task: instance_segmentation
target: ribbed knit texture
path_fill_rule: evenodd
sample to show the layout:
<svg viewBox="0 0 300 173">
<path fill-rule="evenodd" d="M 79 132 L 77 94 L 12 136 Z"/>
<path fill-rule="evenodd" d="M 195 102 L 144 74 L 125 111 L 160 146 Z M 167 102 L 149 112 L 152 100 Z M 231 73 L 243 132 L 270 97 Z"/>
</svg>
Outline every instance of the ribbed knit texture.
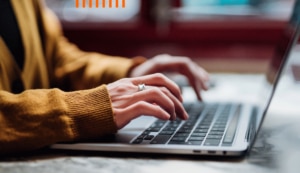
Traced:
<svg viewBox="0 0 300 173">
<path fill-rule="evenodd" d="M 0 155 L 7 153 L 31 150 L 40 148 L 57 142 L 70 141 L 85 139 L 95 139 L 107 134 L 111 134 L 117 131 L 117 128 L 114 121 L 109 96 L 105 85 L 89 90 L 71 92 L 64 92 L 58 89 L 38 90 L 29 90 L 17 95 L 9 93 L 4 91 L 0 91 L 0 122 L 1 126 L 0 137 Z"/>
<path fill-rule="evenodd" d="M 68 93 L 66 95 L 66 102 L 68 106 L 68 114 L 71 118 L 74 123 L 72 127 L 74 134 L 74 138 L 78 140 L 81 139 L 89 139 L 99 137 L 103 135 L 111 133 L 116 132 L 117 128 L 114 122 L 112 109 L 111 108 L 110 99 L 105 85 L 94 89 L 87 90 Z"/>
</svg>

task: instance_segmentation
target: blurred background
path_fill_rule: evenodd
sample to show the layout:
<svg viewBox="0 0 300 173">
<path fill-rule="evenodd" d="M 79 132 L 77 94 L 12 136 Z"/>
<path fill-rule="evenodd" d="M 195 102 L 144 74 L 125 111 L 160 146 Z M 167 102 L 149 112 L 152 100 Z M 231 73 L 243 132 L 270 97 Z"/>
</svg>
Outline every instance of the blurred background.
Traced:
<svg viewBox="0 0 300 173">
<path fill-rule="evenodd" d="M 167 53 L 173 55 L 187 56 L 190 57 L 210 72 L 262 73 L 266 70 L 270 59 L 279 40 L 283 30 L 289 19 L 291 13 L 294 0 L 126 0 L 126 8 L 107 8 L 97 7 L 75 8 L 75 0 L 46 0 L 47 5 L 57 14 L 62 23 L 65 35 L 70 41 L 75 43 L 82 49 L 88 51 L 95 51 L 107 54 L 120 56 L 131 57 L 141 55 L 149 58 L 158 54 Z"/>
</svg>

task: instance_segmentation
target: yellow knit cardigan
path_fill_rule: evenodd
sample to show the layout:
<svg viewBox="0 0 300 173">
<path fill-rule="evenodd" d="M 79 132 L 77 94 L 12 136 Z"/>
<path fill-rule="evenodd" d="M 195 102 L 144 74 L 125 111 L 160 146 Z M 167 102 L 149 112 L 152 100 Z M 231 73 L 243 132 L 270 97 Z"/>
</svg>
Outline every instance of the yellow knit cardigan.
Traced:
<svg viewBox="0 0 300 173">
<path fill-rule="evenodd" d="M 20 28 L 25 54 L 25 58 L 24 69 L 21 71 L 18 67 L 4 41 L 0 35 L 0 155 L 4 154 L 37 149 L 57 142 L 96 138 L 109 133 L 114 133 L 117 129 L 115 124 L 109 95 L 105 84 L 127 76 L 129 69 L 143 61 L 135 59 L 128 59 L 120 57 L 113 57 L 97 53 L 87 53 L 80 50 L 74 45 L 68 42 L 66 38 L 62 35 L 61 27 L 55 15 L 48 9 L 44 5 L 41 0 L 11 0 L 12 5 Z M 21 78 L 24 84 L 26 90 L 19 94 L 11 94 L 11 85 L 15 78 Z M 39 33 L 39 26 L 43 29 Z M 64 91 L 61 89 L 67 89 L 70 91 Z M 45 38 L 41 39 L 41 34 Z"/>
</svg>

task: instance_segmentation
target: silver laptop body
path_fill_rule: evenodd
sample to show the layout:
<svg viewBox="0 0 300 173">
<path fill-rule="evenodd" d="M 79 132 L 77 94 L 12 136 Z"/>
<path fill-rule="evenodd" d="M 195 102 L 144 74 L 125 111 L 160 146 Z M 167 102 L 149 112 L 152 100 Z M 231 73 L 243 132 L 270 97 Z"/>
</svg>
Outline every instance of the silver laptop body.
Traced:
<svg viewBox="0 0 300 173">
<path fill-rule="evenodd" d="M 264 87 L 255 103 L 251 102 L 212 102 L 207 103 L 193 102 L 186 102 L 184 104 L 190 116 L 189 120 L 185 121 L 180 120 L 172 121 L 162 121 L 149 116 L 142 116 L 134 120 L 117 133 L 97 140 L 77 143 L 58 143 L 51 146 L 54 149 L 81 150 L 115 152 L 152 153 L 195 155 L 230 156 L 241 156 L 248 152 L 253 144 L 258 131 L 261 127 L 264 118 L 266 114 L 282 71 L 288 60 L 288 57 L 292 48 L 296 43 L 299 35 L 300 7 L 300 0 L 297 0 L 290 20 L 270 64 L 270 68 L 265 78 L 266 82 L 262 84 Z"/>
</svg>

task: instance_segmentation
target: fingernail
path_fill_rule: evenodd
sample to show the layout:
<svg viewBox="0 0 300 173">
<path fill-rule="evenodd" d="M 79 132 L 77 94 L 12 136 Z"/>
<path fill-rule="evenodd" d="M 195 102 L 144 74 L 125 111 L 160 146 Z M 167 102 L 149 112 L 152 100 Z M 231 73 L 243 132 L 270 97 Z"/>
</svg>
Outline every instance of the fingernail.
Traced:
<svg viewBox="0 0 300 173">
<path fill-rule="evenodd" d="M 189 117 L 188 113 L 185 111 L 184 114 L 184 118 L 186 121 Z"/>
<path fill-rule="evenodd" d="M 203 100 L 201 96 L 199 92 L 198 94 L 197 97 L 198 95 L 198 100 L 200 101 L 204 101 Z"/>
<path fill-rule="evenodd" d="M 171 118 L 170 114 L 169 116 L 166 117 L 165 120 L 170 120 Z"/>
<path fill-rule="evenodd" d="M 182 104 L 183 100 L 183 98 L 181 94 L 179 100 Z"/>
</svg>

